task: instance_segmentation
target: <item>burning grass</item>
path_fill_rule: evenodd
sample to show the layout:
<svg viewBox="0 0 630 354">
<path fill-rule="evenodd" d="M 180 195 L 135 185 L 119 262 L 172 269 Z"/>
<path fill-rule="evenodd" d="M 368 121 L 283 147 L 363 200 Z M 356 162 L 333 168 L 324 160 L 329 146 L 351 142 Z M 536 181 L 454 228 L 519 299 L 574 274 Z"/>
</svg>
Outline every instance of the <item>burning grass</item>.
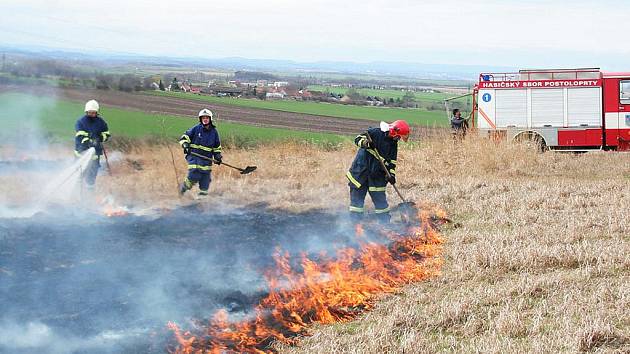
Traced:
<svg viewBox="0 0 630 354">
<path fill-rule="evenodd" d="M 321 254 L 318 260 L 310 259 L 305 253 L 300 256 L 299 267 L 293 266 L 288 253 L 279 251 L 275 254 L 276 267 L 268 271 L 265 277 L 269 287 L 269 294 L 259 303 L 250 319 L 238 322 L 230 321 L 226 311 L 220 309 L 207 324 L 201 324 L 195 333 L 187 332 L 183 333 L 175 323 L 169 323 L 169 327 L 174 331 L 178 346 L 175 353 L 234 352 L 262 352 L 275 351 L 269 347 L 275 342 L 295 345 L 296 337 L 308 334 L 310 323 L 327 324 L 352 320 L 364 311 L 371 309 L 377 296 L 398 291 L 403 285 L 438 275 L 442 260 L 440 256 L 442 241 L 428 213 L 422 213 L 420 226 L 406 228 L 403 234 L 387 232 L 381 228 L 370 225 L 369 232 L 378 234 L 386 243 L 367 241 L 364 228 L 359 224 L 355 235 L 360 241 L 360 247 L 339 249 L 334 259 Z"/>
</svg>

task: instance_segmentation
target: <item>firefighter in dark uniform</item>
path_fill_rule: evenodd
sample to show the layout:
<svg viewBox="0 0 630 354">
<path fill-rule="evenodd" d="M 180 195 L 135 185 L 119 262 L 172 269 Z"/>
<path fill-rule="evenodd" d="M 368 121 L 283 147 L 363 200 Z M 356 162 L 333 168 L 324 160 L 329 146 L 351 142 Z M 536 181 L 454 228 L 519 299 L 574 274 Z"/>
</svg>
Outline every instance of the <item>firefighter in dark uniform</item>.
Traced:
<svg viewBox="0 0 630 354">
<path fill-rule="evenodd" d="M 453 138 L 456 140 L 461 140 L 465 137 L 468 127 L 468 123 L 467 119 L 461 117 L 461 111 L 457 108 L 452 111 L 453 115 L 450 122 L 452 131 Z"/>
<path fill-rule="evenodd" d="M 209 109 L 202 109 L 198 114 L 199 124 L 186 131 L 179 141 L 184 151 L 188 165 L 188 175 L 180 186 L 180 196 L 190 189 L 197 183 L 199 183 L 199 197 L 207 197 L 208 191 L 211 180 L 211 175 L 212 161 L 207 160 L 197 156 L 192 155 L 191 152 L 201 155 L 214 160 L 216 164 L 221 164 L 222 160 L 222 149 L 219 136 L 212 113 Z"/>
<path fill-rule="evenodd" d="M 355 139 L 355 144 L 360 148 L 349 170 L 346 175 L 349 181 L 350 193 L 350 205 L 349 209 L 351 217 L 356 223 L 364 217 L 364 203 L 365 197 L 368 191 L 375 207 L 375 213 L 379 221 L 386 223 L 390 221 L 389 208 L 386 196 L 386 183 L 395 184 L 398 142 L 400 140 L 407 141 L 410 133 L 409 125 L 403 120 L 398 120 L 390 124 L 382 122 L 380 128 L 369 128 L 366 133 L 358 135 Z M 390 174 L 389 180 L 378 159 L 382 159 Z"/>
<path fill-rule="evenodd" d="M 99 103 L 93 99 L 85 103 L 85 115 L 78 119 L 75 125 L 75 156 L 80 157 L 86 151 L 91 148 L 95 148 L 95 154 L 84 172 L 84 177 L 88 190 L 93 190 L 95 182 L 100 166 L 100 156 L 103 155 L 103 148 L 102 143 L 108 140 L 111 135 L 107 123 L 99 115 Z"/>
</svg>

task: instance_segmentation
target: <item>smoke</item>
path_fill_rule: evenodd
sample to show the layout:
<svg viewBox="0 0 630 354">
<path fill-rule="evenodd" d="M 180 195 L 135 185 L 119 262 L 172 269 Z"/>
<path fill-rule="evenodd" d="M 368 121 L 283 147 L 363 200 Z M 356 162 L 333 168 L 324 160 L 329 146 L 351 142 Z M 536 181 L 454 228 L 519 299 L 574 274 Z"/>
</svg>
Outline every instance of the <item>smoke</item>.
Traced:
<svg viewBox="0 0 630 354">
<path fill-rule="evenodd" d="M 48 117 L 49 112 L 56 106 L 57 101 L 54 89 L 52 89 L 44 96 L 39 93 L 17 93 L 13 92 L 3 93 L 0 98 L 0 137 L 3 147 L 10 146 L 16 147 L 12 152 L 18 154 L 12 156 L 5 152 L 0 152 L 0 159 L 5 160 L 9 160 L 26 157 L 31 158 L 36 158 L 47 151 L 50 142 L 51 136 L 44 127 L 43 123 Z"/>
<path fill-rule="evenodd" d="M 49 208 L 52 202 L 56 205 L 70 205 L 78 190 L 82 187 L 81 183 L 83 175 L 87 169 L 95 153 L 94 148 L 89 148 L 77 161 L 64 168 L 62 164 L 53 169 L 39 170 L 40 177 L 45 177 L 37 184 L 42 184 L 43 188 L 38 188 L 34 199 L 25 205 L 15 208 L 0 207 L 0 218 L 22 218 L 32 216 Z M 20 179 L 25 176 L 24 171 L 17 170 L 15 173 Z"/>
<path fill-rule="evenodd" d="M 254 307 L 267 291 L 263 273 L 276 265 L 272 256 L 280 249 L 296 256 L 305 253 L 315 257 L 325 251 L 332 256 L 336 248 L 345 247 L 354 242 L 354 232 L 350 224 L 332 214 L 319 211 L 297 214 L 260 207 L 206 212 L 202 207 L 191 206 L 174 210 L 161 215 L 144 216 L 132 215 L 110 218 L 88 212 L 61 208 L 42 212 L 23 219 L 0 219 L 0 306 L 3 310 L 0 352 L 44 352 L 61 353 L 77 351 L 106 352 L 163 352 L 172 338 L 165 326 L 170 320 L 194 328 L 196 319 L 209 319 L 219 309 L 227 309 L 234 320 L 251 316 Z"/>
<path fill-rule="evenodd" d="M 59 332 L 40 322 L 30 322 L 22 324 L 6 319 L 0 321 L 0 351 L 27 353 L 39 353 L 44 352 L 52 354 L 61 354 L 92 351 L 113 353 L 120 348 L 120 344 L 128 342 L 145 333 L 141 332 L 135 332 L 130 330 L 124 331 L 105 331 L 87 338 L 82 338 Z"/>
<path fill-rule="evenodd" d="M 76 189 L 80 185 L 81 179 L 93 157 L 95 153 L 95 148 L 90 148 L 82 154 L 83 155 L 71 165 L 65 168 L 52 177 L 50 180 L 42 190 L 37 202 L 38 205 L 43 206 L 52 201 L 59 202 L 69 202 L 71 197 Z"/>
<path fill-rule="evenodd" d="M 73 162 L 73 157 L 71 144 L 73 140 L 73 121 L 67 127 L 65 121 L 52 112 L 58 112 L 55 88 L 46 88 L 47 92 L 43 96 L 41 92 L 4 92 L 0 94 L 0 179 L 3 185 L 0 189 L 0 217 L 28 217 L 40 212 L 54 203 L 56 207 L 71 205 L 79 190 L 81 174 L 85 171 L 94 150 L 89 151 L 80 159 Z M 58 144 L 59 137 L 67 133 L 66 144 Z"/>
</svg>

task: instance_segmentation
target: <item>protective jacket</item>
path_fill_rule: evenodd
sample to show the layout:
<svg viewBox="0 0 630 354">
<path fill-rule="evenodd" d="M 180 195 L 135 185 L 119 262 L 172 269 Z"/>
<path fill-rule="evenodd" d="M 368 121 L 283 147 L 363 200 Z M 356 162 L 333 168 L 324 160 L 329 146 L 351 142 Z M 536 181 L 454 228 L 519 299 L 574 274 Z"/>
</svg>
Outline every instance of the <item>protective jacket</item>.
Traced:
<svg viewBox="0 0 630 354">
<path fill-rule="evenodd" d="M 99 156 L 103 154 L 103 149 L 101 143 L 107 141 L 111 135 L 109 131 L 107 123 L 100 116 L 90 117 L 86 115 L 78 119 L 75 125 L 75 154 L 77 155 L 93 146 L 95 149 L 95 156 Z"/>
<path fill-rule="evenodd" d="M 221 153 L 222 149 L 218 132 L 211 124 L 207 129 L 201 123 L 189 129 L 181 138 L 179 142 L 182 146 L 186 143 L 189 143 L 190 151 L 210 158 L 214 158 L 218 160 L 222 158 Z M 212 162 L 190 154 L 185 157 L 188 163 L 188 169 L 191 170 L 196 169 L 200 171 L 210 171 L 211 169 Z"/>
<path fill-rule="evenodd" d="M 381 165 L 377 159 L 375 149 L 369 149 L 361 148 L 357 153 L 353 162 L 349 170 L 346 175 L 350 184 L 358 189 L 367 184 L 370 187 L 385 187 L 387 182 L 385 173 Z M 395 175 L 397 152 L 397 142 L 389 136 L 389 132 L 384 132 L 378 128 L 370 128 L 367 132 L 359 135 L 355 139 L 355 144 L 360 147 L 364 144 L 361 142 L 367 140 L 367 134 L 369 134 L 376 151 L 384 160 L 386 166 L 391 174 Z"/>
<path fill-rule="evenodd" d="M 464 118 L 453 116 L 451 120 L 451 128 L 454 130 L 465 130 L 467 127 L 467 122 Z"/>
</svg>

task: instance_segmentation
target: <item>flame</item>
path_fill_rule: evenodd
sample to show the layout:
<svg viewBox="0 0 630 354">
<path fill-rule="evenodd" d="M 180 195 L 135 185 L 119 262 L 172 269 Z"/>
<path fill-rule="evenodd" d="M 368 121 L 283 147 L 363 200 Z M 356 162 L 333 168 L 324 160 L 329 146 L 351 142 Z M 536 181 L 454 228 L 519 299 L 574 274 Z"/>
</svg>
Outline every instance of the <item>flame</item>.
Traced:
<svg viewBox="0 0 630 354">
<path fill-rule="evenodd" d="M 364 228 L 362 224 L 356 224 L 355 229 L 355 237 L 360 238 L 364 237 L 365 236 L 365 232 Z"/>
<path fill-rule="evenodd" d="M 105 216 L 110 217 L 124 216 L 129 214 L 129 209 L 124 206 L 120 206 L 116 205 L 114 198 L 111 196 L 105 196 L 100 202 L 102 205 L 102 211 Z"/>
<path fill-rule="evenodd" d="M 295 345 L 298 336 L 307 335 L 309 325 L 316 322 L 324 324 L 352 320 L 360 313 L 372 308 L 378 295 L 398 291 L 403 285 L 439 275 L 442 262 L 441 254 L 443 241 L 436 229 L 440 219 L 445 213 L 441 211 L 418 211 L 419 224 L 411 227 L 401 234 L 379 228 L 372 230 L 387 240 L 387 244 L 373 242 L 366 239 L 364 225 L 357 225 L 355 232 L 360 245 L 359 249 L 347 248 L 338 250 L 334 259 L 321 254 L 316 262 L 303 253 L 299 256 L 299 267 L 293 267 L 288 253 L 277 250 L 274 256 L 276 267 L 264 274 L 269 288 L 269 294 L 257 305 L 251 318 L 237 322 L 231 322 L 226 310 L 220 310 L 194 334 L 182 331 L 175 323 L 169 322 L 168 327 L 174 334 L 178 346 L 171 352 L 184 354 L 237 352 L 258 353 L 275 352 L 269 345 L 275 341 Z"/>
<path fill-rule="evenodd" d="M 114 217 L 127 215 L 129 213 L 127 209 L 124 207 L 122 207 L 118 209 L 105 207 L 103 210 L 104 215 L 108 217 Z"/>
</svg>

